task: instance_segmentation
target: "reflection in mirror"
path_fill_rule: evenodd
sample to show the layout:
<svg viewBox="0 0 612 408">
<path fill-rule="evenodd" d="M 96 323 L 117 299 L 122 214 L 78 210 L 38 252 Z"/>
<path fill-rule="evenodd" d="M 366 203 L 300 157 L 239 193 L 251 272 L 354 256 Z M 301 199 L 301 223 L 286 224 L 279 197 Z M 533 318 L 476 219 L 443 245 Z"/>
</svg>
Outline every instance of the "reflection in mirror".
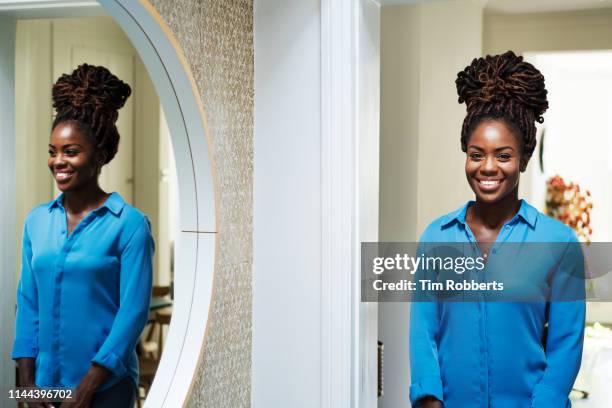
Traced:
<svg viewBox="0 0 612 408">
<path fill-rule="evenodd" d="M 169 133 L 158 96 L 138 54 L 120 28 L 108 17 L 17 20 L 15 56 L 17 176 L 17 250 L 17 277 L 19 281 L 16 341 L 13 353 L 19 364 L 17 383 L 26 385 L 79 387 L 83 395 L 95 392 L 93 400 L 114 394 L 128 395 L 130 386 L 137 392 L 134 401 L 140 407 L 151 386 L 161 355 L 172 312 L 173 294 L 173 249 L 177 222 L 176 175 Z M 121 139 L 115 156 L 112 146 L 113 116 L 117 112 L 116 127 Z M 38 330 L 38 344 L 26 345 L 34 329 Z M 148 261 L 147 256 L 150 239 L 155 245 L 154 256 Z M 64 74 L 70 75 L 55 86 L 52 99 L 52 86 Z M 44 202 L 44 211 L 34 209 Z"/>
</svg>

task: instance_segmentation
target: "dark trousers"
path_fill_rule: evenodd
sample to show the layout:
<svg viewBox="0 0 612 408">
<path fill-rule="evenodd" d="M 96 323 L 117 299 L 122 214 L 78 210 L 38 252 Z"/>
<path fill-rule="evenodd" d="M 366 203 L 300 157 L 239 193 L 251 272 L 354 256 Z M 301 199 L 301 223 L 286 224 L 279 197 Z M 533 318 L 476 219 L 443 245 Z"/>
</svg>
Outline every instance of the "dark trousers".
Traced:
<svg viewBox="0 0 612 408">
<path fill-rule="evenodd" d="M 110 388 L 95 393 L 92 398 L 91 408 L 133 408 L 135 401 L 137 391 L 130 377 L 126 377 Z"/>
</svg>

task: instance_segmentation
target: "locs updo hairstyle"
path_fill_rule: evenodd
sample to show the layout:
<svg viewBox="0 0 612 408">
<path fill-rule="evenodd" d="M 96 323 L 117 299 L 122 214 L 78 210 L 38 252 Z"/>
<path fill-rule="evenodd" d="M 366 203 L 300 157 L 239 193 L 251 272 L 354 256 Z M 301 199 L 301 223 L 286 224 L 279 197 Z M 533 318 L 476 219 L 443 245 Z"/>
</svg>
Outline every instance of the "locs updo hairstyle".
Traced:
<svg viewBox="0 0 612 408">
<path fill-rule="evenodd" d="M 522 146 L 522 152 L 525 166 L 536 146 L 536 131 L 535 122 L 542 123 L 543 119 L 542 115 L 548 109 L 547 92 L 545 87 L 543 75 L 530 63 L 523 61 L 523 57 L 515 55 L 511 50 L 503 54 L 474 59 L 471 64 L 458 74 L 456 82 L 459 103 L 466 103 L 467 113 L 463 123 L 461 134 L 461 145 L 463 152 L 467 151 L 468 138 L 480 123 L 486 120 L 499 120 L 504 122 L 518 138 Z"/>
<path fill-rule="evenodd" d="M 131 87 L 119 79 L 105 67 L 82 64 L 71 73 L 62 75 L 53 86 L 52 91 L 53 106 L 57 112 L 52 126 L 53 130 L 61 122 L 69 122 L 73 123 L 92 140 L 97 151 L 102 153 L 103 160 L 102 164 L 107 164 L 112 160 L 117 152 L 120 136 L 116 126 L 116 122 L 118 118 L 118 110 L 123 107 L 131 92 Z"/>
</svg>

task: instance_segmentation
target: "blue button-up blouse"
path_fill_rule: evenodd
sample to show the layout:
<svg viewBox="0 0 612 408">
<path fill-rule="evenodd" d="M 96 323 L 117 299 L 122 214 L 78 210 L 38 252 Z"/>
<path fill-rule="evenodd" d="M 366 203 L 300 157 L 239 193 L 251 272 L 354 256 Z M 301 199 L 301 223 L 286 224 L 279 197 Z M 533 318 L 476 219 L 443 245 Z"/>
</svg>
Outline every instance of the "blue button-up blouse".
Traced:
<svg viewBox="0 0 612 408">
<path fill-rule="evenodd" d="M 585 301 L 581 300 L 554 302 L 414 302 L 411 307 L 410 336 L 410 355 L 411 377 L 410 398 L 413 403 L 426 396 L 433 396 L 444 402 L 445 408 L 562 408 L 571 406 L 568 397 L 580 366 L 582 351 L 585 314 Z M 518 214 L 500 230 L 496 242 L 522 242 L 577 243 L 575 235 L 569 227 L 543 214 L 522 199 Z M 466 213 L 471 201 L 459 209 L 432 222 L 420 238 L 421 242 L 477 242 L 466 221 Z M 545 256 L 530 261 L 544 271 L 551 269 Z M 546 322 L 548 333 L 545 348 L 542 342 Z M 532 282 L 537 286 L 543 282 Z"/>
<path fill-rule="evenodd" d="M 13 359 L 28 357 L 36 359 L 35 383 L 40 387 L 76 387 L 94 362 L 111 370 L 111 376 L 98 390 L 108 388 L 129 375 L 138 385 L 138 360 L 135 350 L 137 342 L 148 319 L 152 282 L 152 259 L 154 248 L 149 222 L 145 215 L 125 202 L 119 194 L 113 192 L 101 207 L 91 212 L 67 236 L 67 219 L 61 195 L 50 202 L 34 208 L 28 215 L 24 226 L 21 276 L 17 292 L 16 334 L 12 354 Z"/>
</svg>

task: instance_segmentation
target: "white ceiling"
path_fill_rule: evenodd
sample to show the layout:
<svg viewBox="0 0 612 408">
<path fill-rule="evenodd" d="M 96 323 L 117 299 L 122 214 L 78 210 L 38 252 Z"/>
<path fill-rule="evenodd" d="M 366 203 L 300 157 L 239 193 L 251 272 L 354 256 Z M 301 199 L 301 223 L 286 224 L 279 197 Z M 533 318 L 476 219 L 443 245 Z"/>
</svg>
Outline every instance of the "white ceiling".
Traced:
<svg viewBox="0 0 612 408">
<path fill-rule="evenodd" d="M 485 4 L 485 10 L 492 12 L 505 13 L 522 13 L 545 12 L 564 11 L 587 10 L 606 8 L 612 8 L 612 0 L 471 0 L 476 2 Z M 434 1 L 442 1 L 440 0 L 379 0 L 380 6 L 407 4 L 413 4 Z"/>
</svg>

